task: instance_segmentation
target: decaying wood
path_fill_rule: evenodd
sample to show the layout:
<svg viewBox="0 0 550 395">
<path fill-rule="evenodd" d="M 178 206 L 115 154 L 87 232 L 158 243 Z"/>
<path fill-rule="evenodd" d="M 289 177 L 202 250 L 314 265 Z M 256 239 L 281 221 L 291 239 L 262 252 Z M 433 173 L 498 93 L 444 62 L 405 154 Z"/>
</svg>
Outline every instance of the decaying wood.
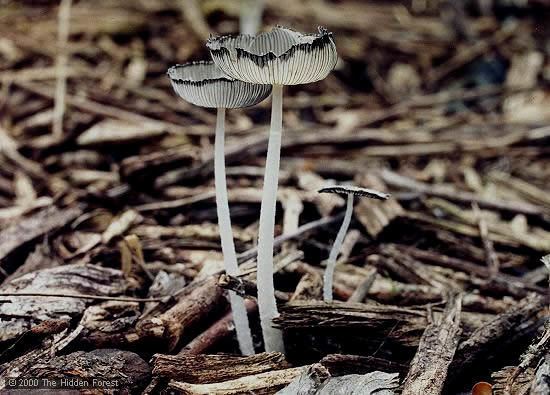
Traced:
<svg viewBox="0 0 550 395">
<path fill-rule="evenodd" d="M 370 271 L 364 278 L 357 286 L 353 292 L 353 294 L 348 298 L 348 302 L 363 302 L 367 295 L 368 295 L 371 288 L 376 278 L 377 274 L 377 270 L 371 266 Z"/>
<path fill-rule="evenodd" d="M 263 394 L 272 394 L 288 384 L 308 368 L 306 366 L 273 371 L 247 376 L 233 380 L 207 384 L 192 384 L 175 381 L 169 381 L 169 387 L 180 391 L 185 394 L 194 395 L 224 395 L 248 393 Z"/>
<path fill-rule="evenodd" d="M 550 392 L 550 366 L 549 355 L 547 354 L 541 364 L 537 368 L 535 373 L 535 377 L 531 385 L 530 391 L 530 395 L 534 395 L 543 394 Z"/>
<path fill-rule="evenodd" d="M 429 324 L 428 314 L 424 310 L 396 306 L 353 303 L 338 303 L 330 304 L 308 301 L 310 302 L 292 302 L 280 307 L 280 316 L 273 320 L 276 325 L 290 331 L 295 330 L 303 333 L 306 329 L 312 333 L 323 332 L 326 337 L 335 334 L 343 335 L 348 329 L 351 334 L 354 329 L 360 328 L 370 334 L 369 339 L 374 343 L 378 342 L 381 337 L 385 341 L 392 342 L 407 347 L 416 347 L 424 330 Z M 470 333 L 474 330 L 478 330 L 491 316 L 464 312 L 461 316 L 461 324 L 465 333 Z M 442 313 L 434 312 L 436 321 Z"/>
<path fill-rule="evenodd" d="M 46 329 L 45 333 L 50 333 L 52 336 L 46 336 L 38 346 L 27 352 L 15 358 L 8 362 L 4 363 L 0 366 L 0 390 L 4 389 L 6 384 L 5 379 L 9 377 L 19 377 L 31 367 L 40 363 L 45 363 L 54 357 L 56 352 L 69 342 L 74 339 L 73 333 L 63 329 L 63 326 L 58 323 L 50 326 L 49 324 L 39 326 L 42 330 Z M 17 344 L 8 349 L 8 353 L 17 348 Z M 61 332 L 57 333 L 60 328 Z"/>
<path fill-rule="evenodd" d="M 38 363 L 28 368 L 25 372 L 21 372 L 23 376 L 28 377 L 63 378 L 77 378 L 93 380 L 94 378 L 98 380 L 109 380 L 116 379 L 119 383 L 119 389 L 122 391 L 127 390 L 132 392 L 137 391 L 145 386 L 150 376 L 150 369 L 146 362 L 136 354 L 131 352 L 112 349 L 99 349 L 87 353 L 82 351 L 78 351 L 70 354 L 56 357 L 44 363 Z"/>
<path fill-rule="evenodd" d="M 449 370 L 451 374 L 455 374 L 470 366 L 484 356 L 492 352 L 495 352 L 497 347 L 502 347 L 504 341 L 508 339 L 513 340 L 515 335 L 519 335 L 528 328 L 538 327 L 538 322 L 537 315 L 541 313 L 546 307 L 545 298 L 537 295 L 532 294 L 521 300 L 521 302 L 510 310 L 500 314 L 490 321 L 473 332 L 468 339 L 459 344 L 454 360 Z"/>
<path fill-rule="evenodd" d="M 507 367 L 491 375 L 496 380 L 495 389 L 497 393 L 511 394 L 530 393 L 530 394 L 547 393 L 550 388 L 550 384 L 548 379 L 550 375 L 548 364 L 548 356 L 550 333 L 549 329 L 550 325 L 548 320 L 546 320 L 544 330 L 539 338 L 532 343 L 522 357 L 520 364 L 516 367 Z"/>
<path fill-rule="evenodd" d="M 119 347 L 127 348 L 137 342 L 140 338 L 135 329 L 135 325 L 141 312 L 138 303 L 132 302 L 109 301 L 96 305 L 90 306 L 86 309 L 80 322 L 82 329 L 78 339 L 80 343 L 98 348 Z"/>
<path fill-rule="evenodd" d="M 234 333 L 235 329 L 233 321 L 233 314 L 230 312 L 210 326 L 209 328 L 197 336 L 184 347 L 182 349 L 177 355 L 186 354 L 199 354 L 204 353 L 211 349 L 220 341 Z M 245 306 L 248 313 L 249 314 L 257 311 L 257 304 L 255 300 L 249 299 L 245 299 Z"/>
<path fill-rule="evenodd" d="M 47 243 L 39 243 L 31 253 L 27 257 L 24 263 L 20 266 L 12 273 L 4 279 L 5 284 L 6 283 L 13 279 L 21 276 L 28 273 L 42 269 L 56 266 L 60 263 L 57 258 L 52 256 L 52 253 Z"/>
<path fill-rule="evenodd" d="M 389 373 L 376 371 L 361 375 L 347 375 L 329 379 L 317 394 L 327 395 L 332 394 L 338 391 L 342 391 L 346 393 L 354 393 L 358 392 L 375 393 L 386 395 L 394 395 L 399 385 L 398 375 L 394 373 Z"/>
<path fill-rule="evenodd" d="M 277 391 L 277 395 L 286 395 L 306 393 L 311 394 L 317 394 L 330 377 L 330 374 L 324 366 L 320 364 L 313 364 L 298 377 L 293 380 L 290 384 L 281 390 Z"/>
<path fill-rule="evenodd" d="M 48 338 L 63 331 L 69 327 L 69 321 L 65 319 L 61 319 L 57 320 L 46 320 L 32 327 L 21 335 L 18 339 L 3 351 L 0 355 L 0 363 L 4 363 L 8 361 L 12 360 L 16 357 L 21 355 L 28 351 L 36 348 L 40 348 L 41 344 Z"/>
<path fill-rule="evenodd" d="M 385 359 L 372 356 L 365 356 L 345 354 L 329 354 L 321 359 L 319 363 L 320 363 L 327 368 L 332 376 L 340 376 L 350 374 L 364 374 L 373 371 L 397 372 L 404 375 L 407 373 L 408 365 L 397 363 Z"/>
<path fill-rule="evenodd" d="M 158 317 L 146 318 L 142 319 L 137 323 L 136 328 L 139 335 L 143 337 L 150 337 L 165 340 L 169 350 L 174 350 L 185 331 L 208 315 L 212 311 L 222 302 L 223 296 L 223 290 L 217 286 L 217 280 L 214 278 L 210 278 L 201 285 L 191 291 L 189 295 L 180 298 L 175 305 Z"/>
<path fill-rule="evenodd" d="M 226 171 L 234 238 L 242 275 L 218 279 L 224 271 L 215 209 L 214 166 L 215 112 L 179 99 L 164 73 L 173 63 L 205 58 L 204 38 L 237 32 L 241 2 L 187 0 L 134 2 L 71 2 L 56 2 L 8 2 L 0 8 L 0 260 L 0 388 L 8 376 L 38 375 L 84 375 L 113 373 L 123 378 L 130 392 L 233 393 L 275 393 L 289 384 L 309 393 L 366 391 L 365 377 L 385 372 L 393 393 L 396 372 L 405 379 L 404 393 L 462 393 L 481 380 L 494 384 L 494 393 L 548 393 L 548 324 L 542 329 L 548 303 L 548 270 L 538 260 L 550 251 L 549 128 L 550 116 L 548 32 L 543 23 L 549 1 L 382 1 L 265 0 L 261 30 L 279 23 L 307 33 L 320 24 L 334 33 L 340 62 L 323 81 L 286 89 L 275 240 L 275 287 L 281 314 L 275 321 L 285 331 L 286 362 L 263 355 L 239 357 L 232 316 L 225 299 L 225 288 L 244 294 L 255 344 L 259 352 L 255 274 L 257 229 L 268 137 L 269 99 L 251 108 L 227 110 Z M 353 183 L 392 194 L 386 202 L 360 200 L 355 203 L 352 227 L 345 240 L 334 277 L 335 304 L 319 302 L 325 259 L 342 217 L 342 197 L 318 194 L 319 187 Z M 459 320 L 458 299 L 448 298 L 449 290 L 463 295 Z M 147 366 L 152 351 L 177 353 L 159 356 Z M 165 370 L 149 378 L 149 366 Z M 128 349 L 134 354 L 104 347 Z"/>
<path fill-rule="evenodd" d="M 484 207 L 492 209 L 503 210 L 530 215 L 543 215 L 546 211 L 542 208 L 528 203 L 520 202 L 509 202 L 493 199 L 488 199 L 482 198 L 476 195 L 465 192 L 453 190 L 449 190 L 446 188 L 426 185 L 397 174 L 388 170 L 381 171 L 381 178 L 388 184 L 394 186 L 411 190 L 428 195 L 441 197 L 452 201 L 456 201 L 464 203 L 477 203 L 480 207 Z"/>
<path fill-rule="evenodd" d="M 492 275 L 488 268 L 473 264 L 462 259 L 447 256 L 431 251 L 423 251 L 419 249 L 411 247 L 396 247 L 400 250 L 405 251 L 410 255 L 418 259 L 428 263 L 450 268 L 451 269 L 474 274 L 484 279 L 491 278 L 492 282 L 500 287 L 506 292 L 512 295 L 522 297 L 527 295 L 528 291 L 534 291 L 542 294 L 546 293 L 544 289 L 525 282 L 521 278 L 508 275 L 503 273 L 499 273 Z"/>
<path fill-rule="evenodd" d="M 377 371 L 370 372 L 363 375 L 353 374 L 336 377 L 332 377 L 323 365 L 319 364 L 313 364 L 297 378 L 292 381 L 288 386 L 276 393 L 279 395 L 289 395 L 307 393 L 307 394 L 326 395 L 337 393 L 345 393 L 354 394 L 358 393 L 373 394 L 393 395 L 399 384 L 398 375 Z"/>
<path fill-rule="evenodd" d="M 320 274 L 315 272 L 311 272 L 303 275 L 300 280 L 296 286 L 295 290 L 290 299 L 290 301 L 307 300 L 320 300 L 322 297 L 322 292 L 323 282 L 322 278 Z"/>
<path fill-rule="evenodd" d="M 82 211 L 77 208 L 66 209 L 62 210 L 54 206 L 51 206 L 39 211 L 39 212 L 21 220 L 4 229 L 0 233 L 0 262 L 4 261 L 8 256 L 27 243 L 39 237 L 56 230 L 74 220 Z"/>
<path fill-rule="evenodd" d="M 546 320 L 543 331 L 539 338 L 535 339 L 526 351 L 521 357 L 521 361 L 518 367 L 519 370 L 523 370 L 530 366 L 534 366 L 543 358 L 549 353 L 550 349 L 550 321 Z"/>
<path fill-rule="evenodd" d="M 514 367 L 505 367 L 491 375 L 494 382 L 493 389 L 493 393 L 501 395 L 510 395 L 529 394 L 529 389 L 533 381 L 534 375 L 534 370 L 531 368 L 521 373 L 512 379 L 515 371 Z"/>
<path fill-rule="evenodd" d="M 460 331 L 461 295 L 451 295 L 441 317 L 436 321 L 428 325 L 422 336 L 415 356 L 411 362 L 411 367 L 403 384 L 402 389 L 402 394 L 410 394 L 431 393 L 436 394 L 441 393 L 446 380 L 448 368 L 453 359 L 459 340 Z"/>
<path fill-rule="evenodd" d="M 284 355 L 280 353 L 261 353 L 244 357 L 220 354 L 214 355 L 179 355 L 175 356 L 171 355 L 155 354 L 152 359 L 153 367 L 153 374 L 162 377 L 193 384 L 200 384 L 213 383 L 230 380 L 266 372 L 273 370 L 279 370 L 288 368 L 288 364 L 285 359 Z"/>
<path fill-rule="evenodd" d="M 14 279 L 0 288 L 0 293 L 39 292 L 46 292 L 50 294 L 56 294 L 92 292 L 97 296 L 115 296 L 124 294 L 129 289 L 129 285 L 124 279 L 120 271 L 93 265 L 80 265 L 76 264 L 51 268 L 29 273 Z M 82 313 L 90 302 L 88 299 L 45 296 L 38 298 L 30 296 L 10 296 L 6 298 L 7 302 L 0 304 L 0 327 L 1 337 L 3 341 L 15 338 L 24 332 L 33 323 L 49 319 L 70 319 Z"/>
<path fill-rule="evenodd" d="M 359 221 L 365 228 L 371 237 L 375 237 L 392 221 L 403 213 L 403 209 L 399 203 L 393 199 L 386 201 L 378 201 L 370 199 L 361 199 L 357 204 L 355 208 L 355 213 Z M 371 174 L 362 176 L 357 179 L 357 184 L 362 187 L 371 188 L 378 190 L 385 190 L 383 182 L 376 176 Z"/>
</svg>

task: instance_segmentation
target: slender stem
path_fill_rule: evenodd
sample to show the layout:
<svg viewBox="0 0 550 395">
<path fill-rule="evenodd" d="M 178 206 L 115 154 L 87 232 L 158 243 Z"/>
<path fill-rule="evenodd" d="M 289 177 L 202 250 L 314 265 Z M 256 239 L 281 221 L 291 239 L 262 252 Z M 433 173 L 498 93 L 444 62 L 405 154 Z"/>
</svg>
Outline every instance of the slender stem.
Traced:
<svg viewBox="0 0 550 395">
<path fill-rule="evenodd" d="M 272 327 L 272 321 L 278 314 L 274 293 L 273 272 L 273 254 L 274 232 L 279 169 L 282 132 L 282 103 L 283 85 L 274 85 L 272 93 L 272 104 L 271 125 L 269 137 L 260 214 L 257 262 L 258 305 L 266 352 L 275 351 L 284 352 L 284 346 L 281 331 Z"/>
<path fill-rule="evenodd" d="M 262 17 L 264 5 L 264 0 L 241 0 L 240 23 L 240 30 L 241 34 L 256 35 L 262 23 Z"/>
<path fill-rule="evenodd" d="M 226 182 L 225 165 L 224 144 L 225 124 L 225 109 L 218 107 L 215 140 L 215 155 L 214 160 L 216 200 L 217 214 L 225 269 L 228 275 L 238 275 L 238 267 L 231 224 Z M 229 294 L 237 338 L 241 352 L 245 355 L 249 355 L 254 354 L 254 348 L 247 314 L 243 298 L 230 291 Z"/>
<path fill-rule="evenodd" d="M 59 139 L 63 136 L 63 119 L 66 105 L 65 104 L 68 54 L 67 45 L 69 34 L 69 25 L 72 0 L 61 0 L 58 13 L 58 27 L 56 69 L 56 82 L 53 117 L 53 136 Z"/>
<path fill-rule="evenodd" d="M 339 253 L 344 239 L 350 224 L 353 211 L 353 203 L 354 195 L 348 193 L 346 210 L 343 221 L 329 255 L 326 269 L 324 275 L 324 283 L 323 294 L 325 302 L 332 302 L 333 298 L 332 290 L 333 286 L 333 279 L 336 262 Z"/>
</svg>

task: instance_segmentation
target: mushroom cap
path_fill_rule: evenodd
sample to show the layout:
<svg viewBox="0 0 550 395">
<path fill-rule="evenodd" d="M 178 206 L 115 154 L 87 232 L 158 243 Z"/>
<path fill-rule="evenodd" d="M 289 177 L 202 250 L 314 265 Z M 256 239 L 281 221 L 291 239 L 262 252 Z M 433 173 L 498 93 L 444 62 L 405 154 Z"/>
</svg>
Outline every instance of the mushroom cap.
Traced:
<svg viewBox="0 0 550 395">
<path fill-rule="evenodd" d="M 320 193 L 326 193 L 345 194 L 347 195 L 352 194 L 356 196 L 365 197 L 381 200 L 387 200 L 390 196 L 389 194 L 382 192 L 370 189 L 353 186 L 337 185 L 323 188 L 317 191 Z"/>
<path fill-rule="evenodd" d="M 167 72 L 173 87 L 177 94 L 186 101 L 198 106 L 212 108 L 236 108 L 252 106 L 264 100 L 271 92 L 271 85 L 264 85 L 252 84 L 237 80 L 226 75 L 211 61 L 199 61 L 170 67 Z"/>
<path fill-rule="evenodd" d="M 295 85 L 313 82 L 324 79 L 336 65 L 338 57 L 332 33 L 319 26 L 319 34 L 303 34 L 287 28 L 278 26 L 269 32 L 262 33 L 256 36 L 247 35 L 225 36 L 208 39 L 207 44 L 214 61 L 226 74 L 236 79 L 251 83 L 281 85 Z"/>
</svg>

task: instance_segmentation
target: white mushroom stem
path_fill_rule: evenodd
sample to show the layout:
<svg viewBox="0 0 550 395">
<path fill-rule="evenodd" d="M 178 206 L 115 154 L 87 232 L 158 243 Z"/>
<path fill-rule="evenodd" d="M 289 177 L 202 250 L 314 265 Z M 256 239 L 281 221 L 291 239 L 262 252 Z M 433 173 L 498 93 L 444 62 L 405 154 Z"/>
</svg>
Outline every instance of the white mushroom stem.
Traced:
<svg viewBox="0 0 550 395">
<path fill-rule="evenodd" d="M 238 267 L 231 224 L 226 181 L 224 144 L 225 124 L 225 108 L 218 108 L 215 137 L 215 155 L 214 159 L 215 175 L 216 204 L 220 236 L 224 262 L 224 266 L 227 274 L 234 276 L 238 274 Z M 236 333 L 240 349 L 243 355 L 250 355 L 254 354 L 253 342 L 247 314 L 243 298 L 231 291 L 229 293 L 231 306 Z"/>
<path fill-rule="evenodd" d="M 332 248 L 330 252 L 324 276 L 324 283 L 323 294 L 325 302 L 333 302 L 333 280 L 336 262 L 338 256 L 342 246 L 343 241 L 348 230 L 350 224 L 353 211 L 353 203 L 354 195 L 348 193 L 346 210 L 342 224 L 339 230 Z"/>
<path fill-rule="evenodd" d="M 256 35 L 261 25 L 264 5 L 264 0 L 241 0 L 240 23 L 240 30 L 241 34 Z"/>
<path fill-rule="evenodd" d="M 279 169 L 282 132 L 282 105 L 283 85 L 274 85 L 272 92 L 272 106 L 271 123 L 265 169 L 264 181 L 260 214 L 257 262 L 258 307 L 266 352 L 284 352 L 284 345 L 281 331 L 272 327 L 272 321 L 278 314 L 274 292 L 273 271 L 273 254 L 274 232 Z"/>
</svg>

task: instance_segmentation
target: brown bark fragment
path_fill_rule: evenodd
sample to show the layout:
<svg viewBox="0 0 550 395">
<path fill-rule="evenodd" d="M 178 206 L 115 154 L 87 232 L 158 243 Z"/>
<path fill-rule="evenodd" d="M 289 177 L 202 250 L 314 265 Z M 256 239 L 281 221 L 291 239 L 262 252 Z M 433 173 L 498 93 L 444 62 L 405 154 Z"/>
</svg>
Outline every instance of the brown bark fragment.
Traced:
<svg viewBox="0 0 550 395">
<path fill-rule="evenodd" d="M 145 386 L 150 376 L 150 368 L 146 362 L 136 354 L 131 352 L 112 349 L 100 349 L 89 352 L 79 351 L 66 355 L 56 357 L 44 363 L 37 363 L 29 368 L 24 374 L 27 377 L 62 378 L 71 378 L 94 379 L 118 380 L 121 392 L 125 389 L 134 392 L 138 391 Z M 103 393 L 103 390 L 94 390 L 96 394 Z"/>
<path fill-rule="evenodd" d="M 151 318 L 145 318 L 138 322 L 136 329 L 138 333 L 141 337 L 150 337 L 162 339 L 167 343 L 169 351 L 175 348 L 185 331 L 202 320 L 214 309 L 222 302 L 223 294 L 223 289 L 217 286 L 217 279 L 212 277 L 207 280 L 201 285 L 192 290 L 190 294 L 180 298 L 174 306 L 159 316 Z"/>
<path fill-rule="evenodd" d="M 358 220 L 365 228 L 371 237 L 375 237 L 391 222 L 396 218 L 402 215 L 404 211 L 401 205 L 394 199 L 390 199 L 386 201 L 379 201 L 372 199 L 361 199 L 356 205 L 354 211 Z M 386 189 L 382 181 L 377 176 L 376 178 L 373 174 L 361 177 L 356 180 L 357 184 L 362 187 L 371 187 L 375 189 L 384 191 Z"/>
<path fill-rule="evenodd" d="M 178 390 L 187 395 L 222 395 L 245 394 L 252 393 L 261 395 L 266 394 L 272 394 L 287 385 L 306 370 L 307 366 L 272 371 L 244 377 L 233 380 L 207 384 L 192 384 L 175 381 L 169 382 L 169 387 Z"/>
<path fill-rule="evenodd" d="M 27 243 L 39 237 L 66 225 L 80 215 L 82 211 L 76 207 L 72 208 L 60 209 L 54 206 L 50 206 L 28 217 L 24 218 L 5 229 L 0 232 L 0 263 L 9 256 L 9 255 Z"/>
<path fill-rule="evenodd" d="M 214 346 L 220 341 L 231 334 L 235 331 L 232 312 L 228 312 L 226 315 L 217 321 L 205 331 L 200 334 L 185 346 L 177 355 L 188 354 L 197 354 L 204 353 Z M 257 311 L 257 304 L 255 300 L 249 299 L 245 299 L 245 306 L 249 314 L 253 312 Z"/>
<path fill-rule="evenodd" d="M 537 326 L 537 315 L 546 307 L 545 298 L 539 295 L 531 294 L 520 301 L 517 305 L 506 312 L 500 314 L 495 317 L 489 322 L 481 326 L 465 341 L 460 344 L 456 352 L 455 358 L 449 371 L 455 374 L 462 371 L 467 367 L 470 366 L 484 356 L 496 351 L 497 348 L 502 346 L 503 341 L 510 341 L 523 330 L 530 325 Z"/>
<path fill-rule="evenodd" d="M 208 355 L 171 355 L 155 354 L 152 359 L 153 367 L 153 375 L 193 384 L 203 384 L 231 380 L 246 376 L 253 375 L 273 370 L 287 369 L 288 365 L 283 354 L 279 353 L 260 353 L 249 356 L 236 356 L 224 354 Z"/>
<path fill-rule="evenodd" d="M 460 329 L 461 301 L 461 296 L 454 295 L 449 298 L 447 305 L 440 319 L 435 322 L 428 325 L 421 338 L 417 352 L 411 363 L 411 367 L 404 382 L 402 394 L 405 395 L 428 394 L 438 394 L 442 391 L 447 375 L 447 370 L 453 358 L 459 341 Z"/>
<path fill-rule="evenodd" d="M 369 356 L 342 354 L 329 354 L 320 360 L 320 363 L 327 368 L 332 376 L 338 376 L 350 374 L 363 374 L 374 371 L 397 372 L 405 374 L 408 369 L 407 365 L 394 362 L 386 359 Z"/>
</svg>

